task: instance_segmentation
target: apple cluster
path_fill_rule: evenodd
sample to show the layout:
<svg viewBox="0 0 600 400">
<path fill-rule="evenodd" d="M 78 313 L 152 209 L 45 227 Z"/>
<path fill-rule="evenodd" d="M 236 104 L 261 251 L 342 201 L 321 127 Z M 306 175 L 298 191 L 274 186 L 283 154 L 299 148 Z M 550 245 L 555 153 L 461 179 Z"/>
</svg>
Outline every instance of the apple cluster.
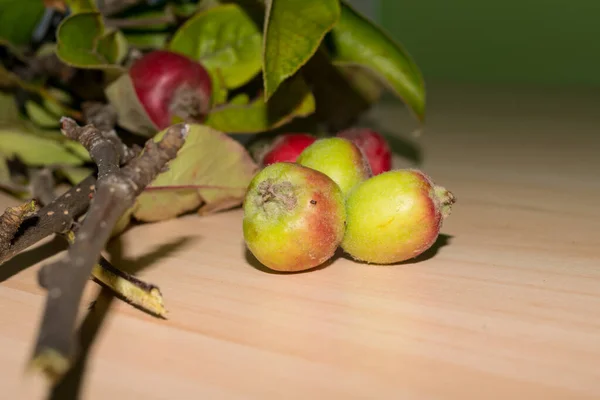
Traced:
<svg viewBox="0 0 600 400">
<path fill-rule="evenodd" d="M 290 272 L 308 270 L 319 266 L 331 259 L 339 248 L 357 261 L 372 264 L 393 264 L 416 257 L 431 247 L 438 237 L 444 219 L 449 216 L 455 197 L 450 191 L 434 183 L 429 176 L 416 169 L 390 169 L 373 171 L 373 159 L 354 139 L 360 136 L 360 131 L 355 130 L 333 137 L 315 139 L 297 154 L 290 151 L 289 138 L 280 140 L 273 149 L 284 149 L 286 158 L 272 162 L 274 157 L 268 155 L 264 168 L 255 175 L 248 187 L 244 201 L 243 233 L 247 247 L 262 264 L 273 270 Z"/>
<path fill-rule="evenodd" d="M 377 175 L 390 170 L 392 165 L 392 152 L 385 138 L 380 133 L 368 128 L 358 127 L 354 127 L 338 132 L 336 136 L 348 139 L 359 147 L 367 159 L 373 175 Z M 263 153 L 257 157 L 262 165 L 266 166 L 276 162 L 282 162 L 284 161 L 295 162 L 302 151 L 317 140 L 317 136 L 307 133 L 287 133 L 279 135 L 259 153 Z"/>
</svg>

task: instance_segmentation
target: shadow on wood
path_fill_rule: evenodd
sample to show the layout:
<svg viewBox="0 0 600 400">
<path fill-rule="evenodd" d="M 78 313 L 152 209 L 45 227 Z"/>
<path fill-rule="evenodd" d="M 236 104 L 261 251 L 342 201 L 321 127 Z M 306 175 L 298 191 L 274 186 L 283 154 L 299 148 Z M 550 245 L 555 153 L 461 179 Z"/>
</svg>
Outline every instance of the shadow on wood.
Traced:
<svg viewBox="0 0 600 400">
<path fill-rule="evenodd" d="M 418 256 L 414 258 L 407 260 L 395 263 L 384 265 L 391 266 L 406 265 L 419 263 L 425 261 L 434 257 L 439 251 L 443 247 L 450 244 L 450 240 L 454 237 L 451 235 L 443 234 L 439 234 L 438 238 L 430 248 Z M 344 253 L 343 257 L 358 263 L 366 264 L 368 263 L 355 260 L 349 255 Z"/>
<path fill-rule="evenodd" d="M 110 254 L 110 262 L 117 268 L 130 274 L 134 274 L 138 272 L 164 257 L 180 249 L 190 243 L 200 239 L 198 236 L 182 236 L 161 244 L 155 247 L 153 251 L 149 252 L 142 256 L 135 259 L 129 259 L 123 256 L 123 242 L 117 238 L 109 243 L 107 247 L 107 253 Z"/>
<path fill-rule="evenodd" d="M 108 314 L 110 307 L 116 298 L 109 289 L 102 288 L 96 299 L 90 306 L 89 311 L 81 325 L 78 333 L 79 341 L 78 355 L 71 368 L 52 390 L 48 398 L 50 400 L 64 400 L 79 399 L 87 362 L 91 348 Z M 157 247 L 152 251 L 136 259 L 130 260 L 123 258 L 121 241 L 117 237 L 109 247 L 113 265 L 132 274 L 138 272 L 183 246 L 193 238 L 187 237 L 182 237 Z"/>
<path fill-rule="evenodd" d="M 310 269 L 305 270 L 301 271 L 290 271 L 290 272 L 274 270 L 269 268 L 261 263 L 244 244 L 244 256 L 247 263 L 252 267 L 262 272 L 278 275 L 285 275 L 305 273 L 312 272 L 323 269 L 327 267 L 332 264 L 335 260 L 341 256 L 341 249 L 337 250 L 333 257 L 332 257 L 324 263 Z"/>
<path fill-rule="evenodd" d="M 25 250 L 15 256 L 0 266 L 0 282 L 5 281 L 18 274 L 24 270 L 57 254 L 67 249 L 67 242 L 59 236 L 55 236 L 53 239 L 41 245 L 37 245 L 33 248 Z"/>
<path fill-rule="evenodd" d="M 51 400 L 72 400 L 80 398 L 80 392 L 90 349 L 99 332 L 102 325 L 106 319 L 109 309 L 115 298 L 109 290 L 102 288 L 81 325 L 79 332 L 79 343 L 78 356 L 72 367 L 63 378 L 52 390 L 48 398 Z"/>
<path fill-rule="evenodd" d="M 415 258 L 398 263 L 395 265 L 402 265 L 419 263 L 425 261 L 434 257 L 438 253 L 441 248 L 450 244 L 450 242 L 453 237 L 452 235 L 443 234 L 439 234 L 438 238 L 430 248 Z"/>
</svg>

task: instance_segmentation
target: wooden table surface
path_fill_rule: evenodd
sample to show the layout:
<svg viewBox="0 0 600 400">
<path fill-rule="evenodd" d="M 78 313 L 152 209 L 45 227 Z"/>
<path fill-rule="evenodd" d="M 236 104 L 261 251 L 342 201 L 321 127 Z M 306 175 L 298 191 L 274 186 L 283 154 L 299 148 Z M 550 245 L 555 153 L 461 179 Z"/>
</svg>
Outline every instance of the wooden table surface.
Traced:
<svg viewBox="0 0 600 400">
<path fill-rule="evenodd" d="M 581 90 L 540 90 L 454 87 L 431 88 L 427 129 L 413 141 L 423 148 L 423 170 L 454 192 L 458 199 L 435 250 L 417 262 L 391 266 L 369 266 L 338 258 L 329 267 L 309 273 L 289 275 L 267 273 L 254 267 L 244 252 L 239 209 L 207 217 L 189 216 L 175 220 L 135 227 L 109 247 L 115 263 L 160 286 L 169 310 L 169 320 L 156 320 L 121 302 L 99 299 L 95 316 L 86 320 L 86 340 L 99 327 L 84 363 L 60 397 L 66 399 L 78 386 L 83 399 L 550 399 L 600 398 L 600 95 Z M 0 383 L 4 399 L 43 399 L 45 387 L 39 378 L 24 374 L 42 311 L 44 293 L 36 284 L 36 274 L 42 258 L 52 254 L 56 247 L 51 241 L 25 252 L 0 268 Z M 371 114 L 385 126 L 404 133 L 414 127 L 406 112 L 398 105 L 382 105 Z M 97 286 L 90 281 L 82 310 L 97 295 Z M 13 203 L 5 195 L 0 202 L 3 207 Z"/>
</svg>

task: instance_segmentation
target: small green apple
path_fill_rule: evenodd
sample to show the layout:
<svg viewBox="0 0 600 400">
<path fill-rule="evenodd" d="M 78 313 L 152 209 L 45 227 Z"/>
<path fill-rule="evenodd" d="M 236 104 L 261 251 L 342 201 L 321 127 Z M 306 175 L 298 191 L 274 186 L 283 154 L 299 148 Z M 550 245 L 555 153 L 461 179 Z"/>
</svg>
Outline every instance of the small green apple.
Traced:
<svg viewBox="0 0 600 400">
<path fill-rule="evenodd" d="M 248 186 L 244 201 L 243 235 L 248 248 L 257 259 L 268 268 L 279 271 L 300 271 L 317 267 L 332 257 L 339 246 L 343 237 L 346 217 L 344 197 L 338 185 L 326 175 L 313 169 L 289 162 L 280 162 L 269 165 L 257 173 Z"/>
<path fill-rule="evenodd" d="M 356 186 L 346 200 L 347 224 L 345 235 L 341 245 L 344 251 L 357 260 L 375 264 L 391 264 L 414 258 L 430 248 L 437 238 L 444 219 L 450 215 L 452 205 L 455 201 L 454 195 L 442 186 L 435 185 L 429 177 L 420 171 L 411 169 L 389 171 L 372 177 Z"/>
<path fill-rule="evenodd" d="M 345 196 L 358 184 L 372 176 L 371 170 L 368 160 L 358 146 L 349 140 L 344 138 L 336 137 L 319 139 L 303 150 L 296 162 L 307 167 L 320 171 L 329 176 L 333 181 L 337 183 Z"/>
</svg>

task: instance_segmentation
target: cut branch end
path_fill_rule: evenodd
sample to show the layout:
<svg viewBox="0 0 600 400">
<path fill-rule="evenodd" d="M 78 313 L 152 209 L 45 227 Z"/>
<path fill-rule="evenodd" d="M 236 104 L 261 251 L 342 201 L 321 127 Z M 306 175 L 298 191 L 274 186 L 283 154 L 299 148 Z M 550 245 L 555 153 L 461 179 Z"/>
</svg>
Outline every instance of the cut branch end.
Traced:
<svg viewBox="0 0 600 400">
<path fill-rule="evenodd" d="M 28 368 L 29 372 L 38 372 L 45 376 L 50 384 L 54 384 L 61 379 L 70 367 L 71 362 L 62 353 L 50 348 L 45 348 L 38 352 L 36 356 L 30 361 Z"/>
</svg>

